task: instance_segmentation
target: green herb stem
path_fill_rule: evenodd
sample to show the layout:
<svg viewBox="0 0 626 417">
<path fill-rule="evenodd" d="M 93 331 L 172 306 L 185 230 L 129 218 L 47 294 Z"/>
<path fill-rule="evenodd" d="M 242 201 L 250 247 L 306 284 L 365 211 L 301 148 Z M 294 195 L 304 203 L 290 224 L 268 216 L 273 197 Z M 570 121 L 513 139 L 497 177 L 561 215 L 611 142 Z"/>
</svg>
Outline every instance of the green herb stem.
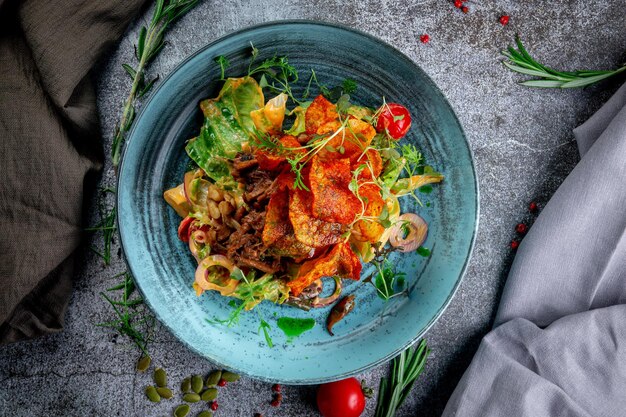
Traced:
<svg viewBox="0 0 626 417">
<path fill-rule="evenodd" d="M 193 8 L 199 0 L 157 0 L 152 19 L 148 27 L 141 28 L 136 49 L 136 54 L 138 61 L 137 67 L 133 68 L 126 64 L 122 65 L 132 78 L 131 90 L 124 103 L 122 115 L 115 132 L 111 152 L 113 166 L 117 168 L 121 158 L 121 150 L 126 134 L 130 130 L 135 114 L 135 106 L 136 100 L 148 92 L 155 82 L 156 78 L 145 84 L 145 69 L 148 64 L 160 51 L 165 46 L 164 34 L 170 24 Z"/>
<path fill-rule="evenodd" d="M 519 37 L 520 36 L 516 36 L 515 41 L 518 49 L 511 47 L 501 53 L 509 60 L 502 62 L 504 66 L 515 72 L 527 75 L 538 77 L 537 79 L 533 79 L 520 82 L 520 85 L 532 87 L 549 88 L 577 88 L 587 86 L 616 75 L 626 71 L 626 64 L 619 68 L 614 70 L 604 70 L 592 71 L 588 70 L 566 71 L 562 71 L 556 70 L 539 63 L 531 57 L 523 45 Z"/>
<path fill-rule="evenodd" d="M 421 340 L 418 346 L 414 349 L 409 348 L 392 360 L 389 378 L 381 378 L 376 408 L 375 413 L 375 417 L 393 417 L 404 401 L 410 392 L 415 382 L 423 371 L 430 351 L 425 340 Z"/>
</svg>

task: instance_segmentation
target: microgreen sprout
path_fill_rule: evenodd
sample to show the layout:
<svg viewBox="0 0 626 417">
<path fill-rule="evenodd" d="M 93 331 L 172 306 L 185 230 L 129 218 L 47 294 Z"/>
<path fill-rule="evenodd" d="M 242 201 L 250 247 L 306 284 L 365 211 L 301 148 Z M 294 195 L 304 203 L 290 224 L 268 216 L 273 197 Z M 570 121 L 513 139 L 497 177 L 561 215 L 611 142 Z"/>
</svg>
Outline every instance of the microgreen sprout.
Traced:
<svg viewBox="0 0 626 417">
<path fill-rule="evenodd" d="M 229 67 L 230 63 L 228 59 L 224 56 L 220 55 L 213 59 L 220 67 L 220 80 L 224 80 L 225 78 L 225 72 L 228 67 Z"/>
</svg>

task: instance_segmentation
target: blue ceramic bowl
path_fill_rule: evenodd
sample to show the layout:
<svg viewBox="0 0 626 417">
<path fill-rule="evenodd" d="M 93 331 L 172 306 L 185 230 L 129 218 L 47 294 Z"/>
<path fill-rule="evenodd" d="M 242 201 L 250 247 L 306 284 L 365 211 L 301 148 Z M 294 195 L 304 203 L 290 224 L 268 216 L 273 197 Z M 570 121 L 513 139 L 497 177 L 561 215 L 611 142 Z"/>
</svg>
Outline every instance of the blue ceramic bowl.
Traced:
<svg viewBox="0 0 626 417">
<path fill-rule="evenodd" d="M 440 91 L 422 70 L 396 49 L 366 34 L 330 24 L 304 21 L 287 21 L 261 25 L 234 33 L 206 46 L 181 63 L 160 85 L 143 108 L 128 139 L 119 174 L 118 202 L 120 235 L 128 264 L 146 301 L 161 322 L 189 347 L 216 364 L 257 379 L 288 384 L 311 384 L 335 380 L 359 373 L 387 361 L 419 339 L 442 313 L 459 285 L 470 255 L 477 225 L 478 191 L 470 149 L 455 114 Z M 394 254 L 393 261 L 407 276 L 408 296 L 396 297 L 386 302 L 380 299 L 371 285 L 355 281 L 346 285 L 344 294 L 355 293 L 357 306 L 344 320 L 335 326 L 335 337 L 329 336 L 324 327 L 328 308 L 307 312 L 288 306 L 278 306 L 264 302 L 257 309 L 271 327 L 270 334 L 275 345 L 271 349 L 259 333 L 259 316 L 253 311 L 242 315 L 239 324 L 230 328 L 208 323 L 205 319 L 226 318 L 232 310 L 228 300 L 212 292 L 197 298 L 192 288 L 196 264 L 185 245 L 177 237 L 178 215 L 162 200 L 163 191 L 180 183 L 189 161 L 184 150 L 185 142 L 199 131 L 202 119 L 198 104 L 201 99 L 215 96 L 219 89 L 219 68 L 213 60 L 221 54 L 230 60 L 229 75 L 238 76 L 245 74 L 250 58 L 250 41 L 260 50 L 260 60 L 275 55 L 286 55 L 302 76 L 295 93 L 301 94 L 313 67 L 321 83 L 334 87 L 347 77 L 357 80 L 358 90 L 352 97 L 354 102 L 376 107 L 385 99 L 405 105 L 413 116 L 413 126 L 405 140 L 416 144 L 435 168 L 445 174 L 445 181 L 422 199 L 425 207 L 415 207 L 407 197 L 402 210 L 418 212 L 431 225 L 425 246 L 433 252 L 428 258 L 413 254 Z M 318 325 L 299 337 L 289 340 L 276 326 L 278 317 L 314 318 Z M 372 272 L 372 267 L 365 267 L 363 277 Z"/>
</svg>

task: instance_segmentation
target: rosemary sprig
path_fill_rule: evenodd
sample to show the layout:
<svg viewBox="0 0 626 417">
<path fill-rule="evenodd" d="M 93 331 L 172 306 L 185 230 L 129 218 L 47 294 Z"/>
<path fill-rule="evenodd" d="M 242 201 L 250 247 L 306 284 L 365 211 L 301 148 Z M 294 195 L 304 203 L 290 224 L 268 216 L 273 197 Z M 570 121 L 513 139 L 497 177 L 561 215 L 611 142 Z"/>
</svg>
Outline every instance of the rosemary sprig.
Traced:
<svg viewBox="0 0 626 417">
<path fill-rule="evenodd" d="M 116 211 L 115 207 L 107 208 L 105 194 L 108 193 L 115 193 L 115 190 L 110 188 L 105 188 L 100 191 L 102 192 L 100 204 L 100 221 L 97 225 L 84 229 L 88 232 L 101 232 L 103 240 L 103 249 L 101 251 L 90 245 L 91 250 L 103 259 L 105 265 L 109 265 L 111 261 L 111 247 L 113 238 L 117 229 L 115 220 L 116 218 Z"/>
<path fill-rule="evenodd" d="M 112 163 L 115 169 L 120 164 L 121 150 L 126 135 L 135 119 L 135 105 L 138 100 L 151 90 L 159 76 L 146 83 L 145 76 L 145 68 L 158 54 L 165 45 L 165 32 L 171 23 L 189 11 L 197 4 L 198 0 L 156 0 L 154 12 L 148 27 L 142 26 L 139 33 L 135 54 L 139 64 L 134 68 L 127 64 L 123 64 L 124 70 L 128 73 L 132 80 L 131 90 L 125 102 L 120 121 L 116 127 L 111 150 Z M 135 288 L 134 281 L 130 273 L 123 272 L 115 277 L 123 276 L 124 280 L 106 291 L 112 291 L 123 290 L 122 300 L 114 300 L 104 293 L 100 295 L 110 304 L 116 315 L 117 319 L 97 324 L 97 326 L 112 328 L 122 335 L 127 335 L 143 353 L 148 356 L 147 345 L 151 339 L 156 319 L 143 307 L 143 299 L 139 297 L 131 300 L 130 296 Z M 114 207 L 101 216 L 102 220 L 100 224 L 86 230 L 91 231 L 102 231 L 104 240 L 104 249 L 102 253 L 92 248 L 97 253 L 105 260 L 105 264 L 109 265 L 112 239 L 116 231 L 115 221 L 116 211 Z M 105 192 L 115 193 L 114 188 L 104 188 Z"/>
<path fill-rule="evenodd" d="M 96 324 L 96 326 L 112 328 L 116 330 L 119 334 L 128 336 L 135 345 L 146 355 L 148 355 L 147 346 L 152 338 L 155 322 L 154 317 L 141 310 L 136 310 L 144 301 L 140 298 L 130 299 L 135 289 L 135 286 L 131 275 L 127 272 L 123 272 L 114 277 L 123 277 L 123 281 L 112 287 L 107 289 L 108 292 L 118 291 L 122 291 L 122 297 L 120 301 L 114 300 L 105 293 L 100 293 L 101 297 L 109 303 L 113 309 L 117 317 L 113 320 Z"/>
<path fill-rule="evenodd" d="M 414 349 L 409 348 L 393 359 L 390 372 L 389 379 L 381 378 L 378 395 L 375 413 L 375 417 L 393 417 L 410 392 L 415 382 L 424 370 L 425 363 L 430 351 L 425 340 L 421 340 L 418 346 Z"/>
<path fill-rule="evenodd" d="M 115 130 L 112 148 L 112 162 L 114 167 L 118 167 L 121 157 L 121 149 L 126 134 L 129 130 L 135 116 L 135 106 L 136 100 L 146 94 L 152 87 L 157 80 L 158 76 L 147 83 L 145 81 L 145 68 L 165 45 L 164 35 L 170 24 L 193 8 L 199 0 L 157 0 L 153 16 L 148 27 L 142 26 L 135 49 L 135 54 L 139 64 L 134 68 L 127 64 L 123 64 L 123 67 L 133 80 L 130 92 L 125 102 L 121 118 Z"/>
<path fill-rule="evenodd" d="M 553 88 L 574 88 L 587 86 L 626 71 L 626 64 L 615 70 L 605 70 L 591 71 L 587 70 L 571 71 L 559 71 L 541 64 L 534 60 L 526 50 L 518 35 L 515 39 L 517 50 L 511 46 L 501 53 L 509 60 L 502 62 L 505 66 L 513 71 L 527 75 L 538 77 L 539 78 L 520 82 L 521 85 L 532 87 Z"/>
</svg>

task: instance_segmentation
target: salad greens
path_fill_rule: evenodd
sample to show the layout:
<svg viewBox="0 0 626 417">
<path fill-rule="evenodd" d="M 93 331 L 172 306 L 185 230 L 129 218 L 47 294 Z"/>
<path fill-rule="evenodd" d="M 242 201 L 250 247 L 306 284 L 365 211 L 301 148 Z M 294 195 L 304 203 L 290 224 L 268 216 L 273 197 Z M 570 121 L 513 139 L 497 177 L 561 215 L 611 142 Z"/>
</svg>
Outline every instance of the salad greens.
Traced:
<svg viewBox="0 0 626 417">
<path fill-rule="evenodd" d="M 226 80 L 217 98 L 203 101 L 201 107 L 205 117 L 199 136 L 189 141 L 186 150 L 190 158 L 205 172 L 208 177 L 221 184 L 232 187 L 234 183 L 227 160 L 235 157 L 242 149 L 242 143 L 248 141 L 250 134 L 254 132 L 254 125 L 250 113 L 263 107 L 264 101 L 263 93 L 256 80 L 250 77 Z"/>
</svg>

